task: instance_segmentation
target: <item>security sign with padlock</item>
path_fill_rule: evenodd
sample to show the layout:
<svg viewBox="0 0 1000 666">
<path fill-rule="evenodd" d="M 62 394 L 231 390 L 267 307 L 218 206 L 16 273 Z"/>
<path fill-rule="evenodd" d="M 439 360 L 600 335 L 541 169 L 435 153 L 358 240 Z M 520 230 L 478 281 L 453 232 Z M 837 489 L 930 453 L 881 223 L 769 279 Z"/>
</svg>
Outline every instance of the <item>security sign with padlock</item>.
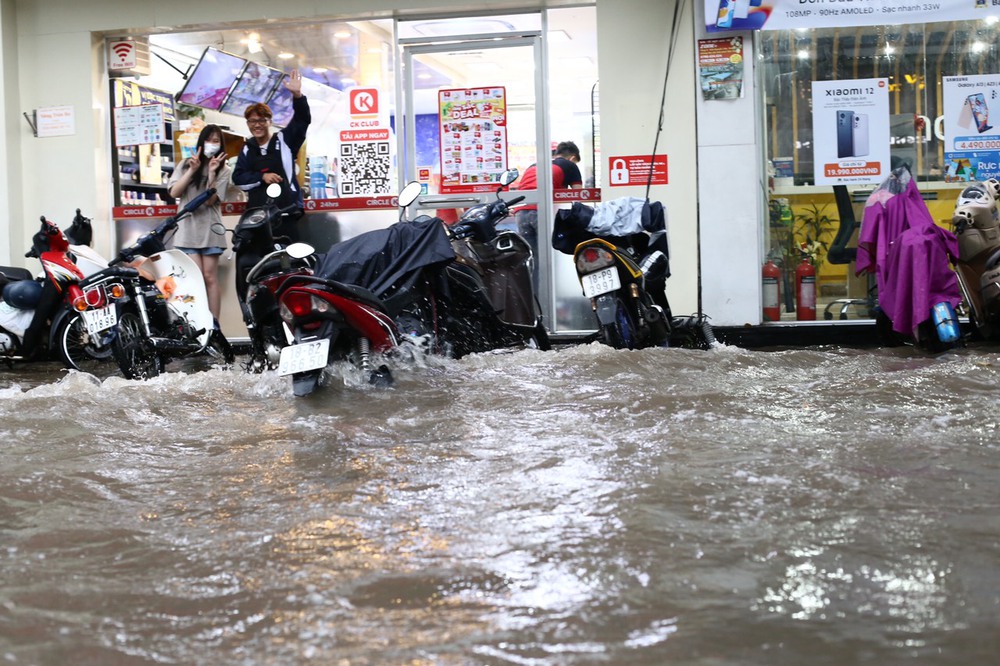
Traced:
<svg viewBox="0 0 1000 666">
<path fill-rule="evenodd" d="M 619 158 L 612 161 L 612 167 L 610 173 L 610 181 L 611 185 L 624 185 L 628 184 L 629 178 L 629 173 L 624 159 Z"/>
<path fill-rule="evenodd" d="M 611 186 L 644 186 L 648 183 L 656 185 L 668 184 L 667 156 L 664 154 L 656 155 L 652 162 L 649 155 L 620 156 L 609 156 L 609 181 Z"/>
</svg>

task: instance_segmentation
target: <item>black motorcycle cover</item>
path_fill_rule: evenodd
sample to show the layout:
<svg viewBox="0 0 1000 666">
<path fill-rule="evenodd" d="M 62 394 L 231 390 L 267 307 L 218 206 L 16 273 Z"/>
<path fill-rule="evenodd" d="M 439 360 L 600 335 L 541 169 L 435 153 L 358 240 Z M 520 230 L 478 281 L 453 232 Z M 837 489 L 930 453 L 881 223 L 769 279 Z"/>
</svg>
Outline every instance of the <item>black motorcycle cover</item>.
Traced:
<svg viewBox="0 0 1000 666">
<path fill-rule="evenodd" d="M 322 278 L 363 287 L 379 296 L 397 282 L 419 270 L 439 264 L 446 264 L 456 258 L 441 220 L 424 216 L 411 222 L 398 222 L 386 228 L 367 232 L 332 246 L 316 269 L 316 276 Z"/>
</svg>

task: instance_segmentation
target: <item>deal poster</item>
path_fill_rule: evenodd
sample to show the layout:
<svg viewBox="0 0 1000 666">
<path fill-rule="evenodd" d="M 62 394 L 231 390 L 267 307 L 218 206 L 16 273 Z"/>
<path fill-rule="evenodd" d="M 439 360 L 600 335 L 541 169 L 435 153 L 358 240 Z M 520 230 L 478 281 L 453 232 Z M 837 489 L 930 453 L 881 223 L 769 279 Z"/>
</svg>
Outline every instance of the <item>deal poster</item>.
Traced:
<svg viewBox="0 0 1000 666">
<path fill-rule="evenodd" d="M 914 24 L 950 21 L 982 19 L 991 16 L 1000 16 L 1000 3 L 995 0 L 754 0 L 703 0 L 707 32 L 737 30 L 783 30 L 832 27 Z"/>
<path fill-rule="evenodd" d="M 508 155 L 505 88 L 500 86 L 439 90 L 440 156 L 441 194 L 490 191 L 499 183 L 500 175 L 507 169 Z"/>
<path fill-rule="evenodd" d="M 848 80 L 812 82 L 813 115 L 814 181 L 816 185 L 831 185 L 881 182 L 890 172 L 890 127 L 888 79 L 883 78 Z"/>
<path fill-rule="evenodd" d="M 944 175 L 947 182 L 959 182 L 1000 178 L 1000 74 L 942 77 L 944 113 L 945 153 Z"/>
</svg>

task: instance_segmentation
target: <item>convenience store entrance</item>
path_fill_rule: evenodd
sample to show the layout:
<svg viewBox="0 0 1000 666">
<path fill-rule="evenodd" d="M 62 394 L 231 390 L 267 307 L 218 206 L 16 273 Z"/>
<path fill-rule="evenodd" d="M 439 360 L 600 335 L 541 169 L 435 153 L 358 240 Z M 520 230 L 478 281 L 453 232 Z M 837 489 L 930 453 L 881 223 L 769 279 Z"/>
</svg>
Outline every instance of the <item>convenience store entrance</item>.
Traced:
<svg viewBox="0 0 1000 666">
<path fill-rule="evenodd" d="M 541 31 L 520 31 L 509 34 L 473 34 L 400 38 L 398 98 L 402 101 L 402 123 L 396 128 L 402 180 L 421 182 L 425 190 L 414 206 L 419 210 L 453 223 L 469 206 L 494 200 L 502 172 L 526 164 L 547 164 L 550 159 L 546 121 L 547 103 L 542 35 Z M 463 87 L 421 87 L 421 77 L 427 65 L 447 66 L 448 60 L 459 56 L 466 62 Z M 524 195 L 523 205 L 539 205 L 539 238 L 549 238 L 553 206 L 538 204 L 552 201 L 551 178 L 539 178 L 538 189 L 501 195 L 506 199 Z M 542 243 L 535 257 L 540 266 L 538 292 L 545 318 L 550 321 L 553 308 L 549 246 Z M 469 56 L 477 56 L 481 67 L 469 70 Z M 516 229 L 513 215 L 503 223 Z M 403 25 L 399 34 L 407 34 Z"/>
</svg>

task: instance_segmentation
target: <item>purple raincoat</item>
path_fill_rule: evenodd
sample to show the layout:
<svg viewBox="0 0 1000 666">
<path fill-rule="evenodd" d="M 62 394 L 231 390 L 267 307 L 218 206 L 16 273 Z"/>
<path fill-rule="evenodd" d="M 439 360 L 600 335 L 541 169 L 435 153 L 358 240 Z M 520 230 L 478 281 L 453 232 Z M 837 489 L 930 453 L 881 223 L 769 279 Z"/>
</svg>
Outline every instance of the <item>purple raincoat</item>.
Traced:
<svg viewBox="0 0 1000 666">
<path fill-rule="evenodd" d="M 958 243 L 955 235 L 935 224 L 914 180 L 910 178 L 902 192 L 895 194 L 884 184 L 871 195 L 866 203 L 859 239 L 855 274 L 875 271 L 880 307 L 891 320 L 895 331 L 907 336 L 915 336 L 917 325 L 930 318 L 934 304 L 947 301 L 954 307 L 960 303 L 961 295 L 956 275 L 950 266 L 958 257 Z"/>
</svg>

